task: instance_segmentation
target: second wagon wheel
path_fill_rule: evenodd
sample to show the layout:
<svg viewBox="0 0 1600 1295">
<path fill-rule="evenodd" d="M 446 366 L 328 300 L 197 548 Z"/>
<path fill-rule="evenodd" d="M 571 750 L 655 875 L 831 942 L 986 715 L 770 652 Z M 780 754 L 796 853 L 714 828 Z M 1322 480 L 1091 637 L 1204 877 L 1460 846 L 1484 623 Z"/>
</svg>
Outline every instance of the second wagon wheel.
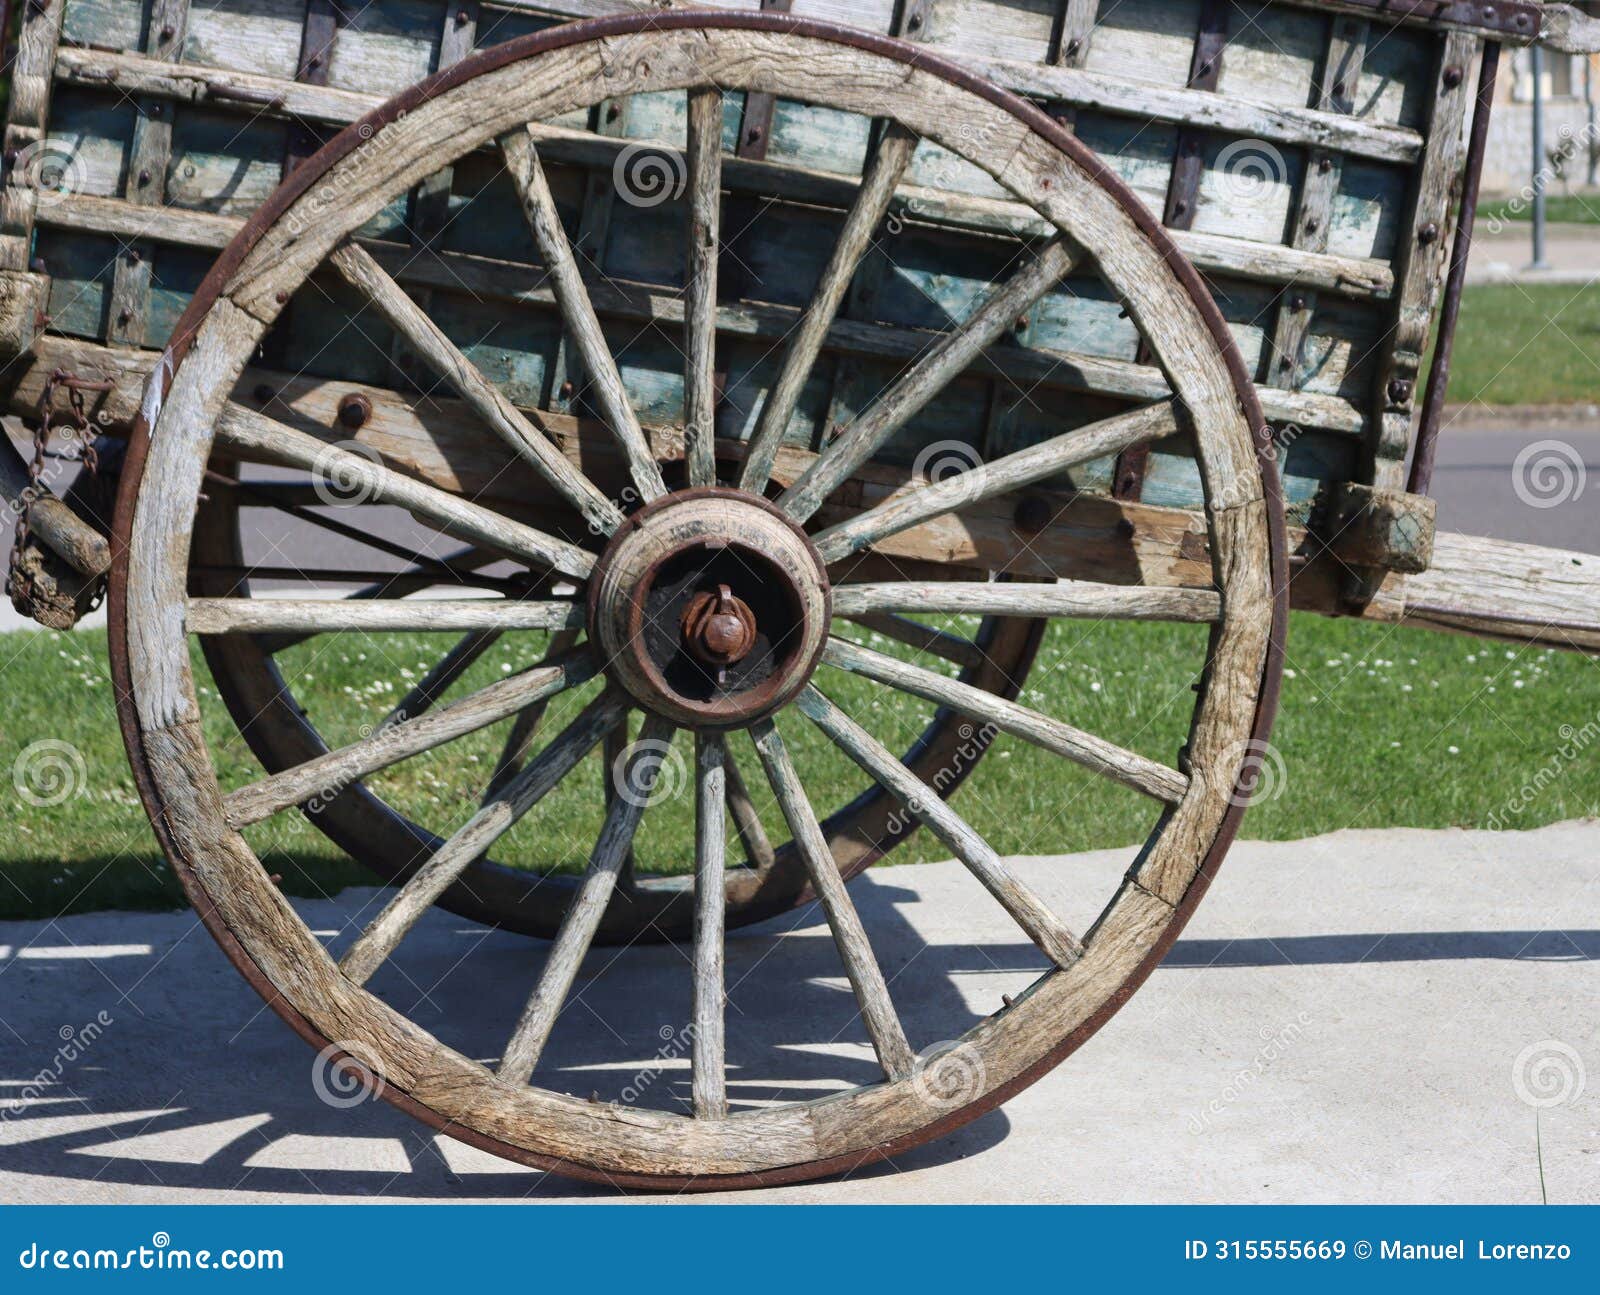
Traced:
<svg viewBox="0 0 1600 1295">
<path fill-rule="evenodd" d="M 396 1103 L 455 1136 L 516 1160 L 616 1183 L 710 1187 L 803 1178 L 896 1152 L 976 1116 L 1043 1074 L 1103 1023 L 1154 968 L 1198 901 L 1238 827 L 1256 749 L 1270 727 L 1286 610 L 1281 507 L 1254 440 L 1262 421 L 1239 355 L 1196 275 L 1124 186 L 1048 116 L 941 61 L 892 41 L 772 15 L 684 14 L 573 25 L 486 51 L 375 112 L 299 171 L 228 250 L 202 288 L 152 386 L 121 500 L 111 635 L 124 731 L 150 817 L 199 910 L 243 973 L 310 1042 L 361 1058 Z M 610 94 L 689 94 L 691 191 L 717 193 L 719 97 L 748 91 L 890 122 L 856 206 L 868 228 L 895 149 L 924 139 L 987 175 L 1039 216 L 1041 230 L 958 326 L 925 341 L 903 373 L 813 455 L 784 450 L 772 425 L 720 462 L 707 418 L 688 418 L 685 480 L 673 489 L 623 393 L 553 209 L 539 126 Z M 234 385 L 282 307 L 325 264 L 397 321 L 414 313 L 389 273 L 351 235 L 443 162 L 496 144 L 520 189 L 570 329 L 596 382 L 611 454 L 639 507 L 627 512 L 586 473 L 606 452 L 586 442 L 576 459 L 487 390 L 479 411 L 604 543 L 602 549 L 364 464 L 377 489 L 460 537 L 515 556 L 549 577 L 520 595 L 491 602 L 378 598 L 330 605 L 193 593 L 187 566 L 208 463 L 322 452 L 238 412 Z M 308 765 L 223 794 L 190 667 L 190 635 L 336 628 L 586 632 L 586 643 L 441 709 L 371 734 Z M 1038 951 L 1039 979 L 958 1037 L 964 1079 L 951 1101 L 937 1072 L 950 1047 L 919 1060 L 858 913 L 817 821 L 798 752 L 824 738 L 928 826 Z M 825 916 L 882 1080 L 791 1105 L 742 1109 L 725 1076 L 742 1036 L 726 1027 L 723 957 L 728 752 L 753 748 Z M 483 1020 L 440 1021 L 431 1032 L 367 989 L 437 894 L 635 710 L 644 718 L 572 904 L 540 967 L 529 961 L 529 996 L 486 1052 Z M 593 697 L 373 915 L 329 949 L 276 890 L 238 827 L 587 682 Z M 561 1014 L 664 769 L 692 769 L 695 840 L 692 1099 L 683 1112 L 582 1100 L 546 1049 L 552 1034 L 580 1028 Z M 831 634 L 832 616 L 908 612 L 1186 622 L 1207 627 L 1186 745 L 1164 763 L 925 667 Z M 1148 804 L 1152 831 L 1093 923 L 1075 933 L 947 803 L 873 735 L 875 709 L 836 701 L 862 682 L 952 709 L 1101 776 Z M 1171 393 L 936 482 L 897 492 L 872 489 L 871 460 L 891 437 L 1044 296 L 1087 275 L 1132 319 Z M 896 536 L 951 537 L 987 500 L 1180 428 L 1192 439 L 1208 506 L 1196 533 L 1140 541 L 1135 524 L 1114 530 L 1128 548 L 1082 559 L 1141 584 L 995 582 L 896 578 L 893 560 L 833 579 L 851 554 L 893 554 Z M 691 411 L 711 407 L 715 298 L 703 267 L 684 299 Z M 829 335 L 826 302 L 791 344 L 809 365 L 807 334 Z M 473 369 L 442 345 L 453 379 L 473 390 Z M 770 502 L 759 491 L 783 460 L 789 475 Z"/>
</svg>

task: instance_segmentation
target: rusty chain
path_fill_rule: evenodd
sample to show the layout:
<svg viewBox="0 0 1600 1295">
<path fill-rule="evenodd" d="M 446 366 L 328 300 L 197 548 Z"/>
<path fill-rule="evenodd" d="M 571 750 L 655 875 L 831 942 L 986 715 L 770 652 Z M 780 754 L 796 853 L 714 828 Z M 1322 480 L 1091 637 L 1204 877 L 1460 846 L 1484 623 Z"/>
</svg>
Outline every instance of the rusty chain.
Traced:
<svg viewBox="0 0 1600 1295">
<path fill-rule="evenodd" d="M 51 435 L 58 425 L 55 399 L 58 388 L 67 391 L 67 408 L 62 426 L 68 429 L 66 438 L 79 444 L 78 459 L 91 476 L 98 475 L 100 464 L 94 433 L 87 411 L 85 392 L 108 390 L 112 384 L 103 381 L 87 380 L 64 369 L 56 369 L 46 379 L 39 403 L 39 416 L 33 435 L 33 453 L 27 467 L 28 483 L 17 514 L 5 590 L 20 613 L 28 615 L 35 592 L 31 575 L 24 566 L 24 554 L 31 537 L 30 516 L 32 504 L 46 488 L 42 483 Z M 87 611 L 99 606 L 104 593 L 102 583 Z"/>
</svg>

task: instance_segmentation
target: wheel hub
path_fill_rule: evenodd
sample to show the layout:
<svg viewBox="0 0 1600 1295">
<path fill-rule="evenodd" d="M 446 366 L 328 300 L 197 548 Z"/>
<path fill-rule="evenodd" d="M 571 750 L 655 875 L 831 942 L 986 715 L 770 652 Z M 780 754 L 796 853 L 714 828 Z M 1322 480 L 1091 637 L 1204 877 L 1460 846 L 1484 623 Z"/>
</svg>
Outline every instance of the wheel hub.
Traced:
<svg viewBox="0 0 1600 1295">
<path fill-rule="evenodd" d="M 825 644 L 831 609 L 829 583 L 820 557 L 802 530 L 769 503 L 753 495 L 717 486 L 670 494 L 629 517 L 602 554 L 590 584 L 589 630 L 605 658 L 608 675 L 646 709 L 693 728 L 727 728 L 747 725 L 788 703 L 810 678 Z"/>
</svg>

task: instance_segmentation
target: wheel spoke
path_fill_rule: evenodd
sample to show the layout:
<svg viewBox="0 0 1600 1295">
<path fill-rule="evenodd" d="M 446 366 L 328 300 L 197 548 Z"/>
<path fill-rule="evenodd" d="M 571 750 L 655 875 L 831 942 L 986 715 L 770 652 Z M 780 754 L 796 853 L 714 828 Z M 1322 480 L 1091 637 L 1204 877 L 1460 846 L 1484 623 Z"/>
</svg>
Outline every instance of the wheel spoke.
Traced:
<svg viewBox="0 0 1600 1295">
<path fill-rule="evenodd" d="M 519 771 L 527 757 L 547 709 L 547 701 L 541 701 L 518 712 L 482 799 L 483 804 L 494 798 Z M 575 646 L 580 636 L 580 631 L 566 630 L 552 636 L 546 661 L 565 654 Z"/>
<path fill-rule="evenodd" d="M 881 744 L 817 690 L 809 685 L 798 698 L 798 707 L 860 767 L 896 797 L 956 855 L 1000 903 L 1036 945 L 1058 966 L 1067 967 L 1081 955 L 1082 944 L 1037 896 L 1016 878 L 982 837 L 951 809 L 936 790 L 923 782 Z"/>
<path fill-rule="evenodd" d="M 609 692 L 591 702 L 498 797 L 483 806 L 417 870 L 340 960 L 340 968 L 353 983 L 362 984 L 377 970 L 426 911 L 473 861 L 485 853 L 569 772 L 627 713 L 627 703 L 621 696 Z"/>
<path fill-rule="evenodd" d="M 392 596 L 396 581 L 419 581 L 429 578 L 427 569 L 414 568 L 382 578 L 382 582 L 369 585 L 351 593 L 346 601 L 370 601 Z M 444 560 L 451 573 L 465 577 L 471 575 L 473 567 L 481 568 L 493 565 L 502 560 L 499 554 L 475 548 L 460 551 Z M 257 646 L 270 655 L 284 652 L 316 636 L 318 630 L 263 636 L 257 639 Z M 417 588 L 435 588 L 442 582 L 432 577 L 430 583 Z"/>
<path fill-rule="evenodd" d="M 585 617 L 582 605 L 569 601 L 529 602 L 494 600 L 303 600 L 264 598 L 192 598 L 188 602 L 187 631 L 196 634 L 386 631 L 557 630 L 582 627 Z"/>
<path fill-rule="evenodd" d="M 1056 237 L 1029 258 L 1007 282 L 995 290 L 961 327 L 940 336 L 921 359 L 835 440 L 778 501 L 781 507 L 796 521 L 803 522 L 888 439 L 975 361 L 982 351 L 1015 326 L 1018 319 L 1073 268 L 1077 254 L 1066 240 Z"/>
<path fill-rule="evenodd" d="M 1170 399 L 1081 427 L 983 465 L 933 483 L 921 483 L 818 535 L 815 541 L 826 562 L 834 563 L 880 540 L 947 513 L 1052 477 L 1074 466 L 1119 452 L 1178 431 L 1176 405 Z"/>
<path fill-rule="evenodd" d="M 523 128 L 505 134 L 499 141 L 503 156 L 519 194 L 523 210 L 550 278 L 560 311 L 600 403 L 600 411 L 627 459 L 634 485 L 646 503 L 667 492 L 661 473 L 640 425 L 579 270 L 531 135 Z"/>
<path fill-rule="evenodd" d="M 235 453 L 335 478 L 372 503 L 400 506 L 427 519 L 452 535 L 501 552 L 535 566 L 552 568 L 581 579 L 593 569 L 594 556 L 574 545 L 507 518 L 469 500 L 390 470 L 385 466 L 231 402 L 224 409 L 217 426 L 217 443 Z"/>
<path fill-rule="evenodd" d="M 439 698 L 502 636 L 499 630 L 469 631 L 450 650 L 401 700 L 386 716 L 379 728 L 386 728 L 418 717 L 430 711 Z"/>
<path fill-rule="evenodd" d="M 760 420 L 751 440 L 739 483 L 743 489 L 759 494 L 765 490 L 775 459 L 801 395 L 851 283 L 916 149 L 916 137 L 896 123 L 888 123 L 863 176 L 863 181 L 811 301 L 786 350 L 779 375 L 768 392 Z"/>
<path fill-rule="evenodd" d="M 228 794 L 223 802 L 225 820 L 236 831 L 314 798 L 328 800 L 359 779 L 491 725 L 532 704 L 545 701 L 592 678 L 598 669 L 586 654 L 524 672 L 480 690 L 434 713 L 394 722 L 386 721 L 364 739 Z"/>
<path fill-rule="evenodd" d="M 506 1081 L 525 1085 L 532 1075 L 602 919 L 652 791 L 675 726 L 657 716 L 647 716 L 638 740 L 629 750 L 624 778 L 628 791 L 612 800 L 587 870 L 550 950 L 538 984 L 528 1001 L 502 1057 L 497 1074 Z"/>
<path fill-rule="evenodd" d="M 621 511 L 562 455 L 553 443 L 460 351 L 364 248 L 350 242 L 336 251 L 330 261 L 352 286 L 364 294 L 413 349 L 447 380 L 502 439 L 533 465 L 597 533 L 610 534 L 621 521 Z"/>
<path fill-rule="evenodd" d="M 724 739 L 719 733 L 706 733 L 697 742 L 695 913 L 693 957 L 693 1013 L 692 1092 L 695 1117 L 710 1119 L 726 1117 L 724 948 L 726 789 Z"/>
<path fill-rule="evenodd" d="M 974 667 L 982 665 L 987 657 L 976 642 L 898 615 L 859 612 L 845 617 L 863 628 L 880 634 L 920 651 L 928 652 L 963 666 Z M 837 600 L 840 590 L 835 590 L 836 614 L 845 615 L 837 611 Z"/>
<path fill-rule="evenodd" d="M 929 583 L 897 582 L 838 586 L 833 592 L 833 614 L 852 619 L 875 613 L 905 612 L 1206 623 L 1220 620 L 1221 598 L 1215 590 L 1149 586 L 1121 586 L 1079 581 L 1040 583 L 934 581 Z"/>
<path fill-rule="evenodd" d="M 722 144 L 723 96 L 719 90 L 692 90 L 689 95 L 687 166 L 691 210 L 690 215 L 685 312 L 685 431 L 687 464 L 691 486 L 716 485 L 715 438 L 717 397 L 715 376 Z"/>
<path fill-rule="evenodd" d="M 778 732 L 770 720 L 762 720 L 751 730 L 766 773 L 787 821 L 813 887 L 821 903 L 859 1005 L 865 1026 L 886 1076 L 893 1080 L 910 1075 L 916 1061 L 889 995 L 887 985 L 818 820 Z"/>
<path fill-rule="evenodd" d="M 1190 781 L 1182 773 L 987 691 L 832 637 L 822 658 L 831 665 L 944 706 L 1044 748 L 1163 803 L 1175 804 L 1184 797 Z"/>
<path fill-rule="evenodd" d="M 748 863 L 755 870 L 764 872 L 772 867 L 776 858 L 776 853 L 766 833 L 737 763 L 729 752 L 724 752 L 724 771 L 728 809 Z"/>
</svg>

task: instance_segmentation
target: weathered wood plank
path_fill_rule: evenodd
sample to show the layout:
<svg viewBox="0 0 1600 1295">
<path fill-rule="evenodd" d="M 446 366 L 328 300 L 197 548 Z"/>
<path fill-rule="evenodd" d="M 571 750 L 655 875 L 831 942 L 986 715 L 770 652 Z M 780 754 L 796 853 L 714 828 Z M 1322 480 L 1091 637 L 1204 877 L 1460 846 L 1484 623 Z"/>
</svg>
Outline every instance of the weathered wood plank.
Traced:
<svg viewBox="0 0 1600 1295">
<path fill-rule="evenodd" d="M 624 698 L 609 692 L 591 702 L 500 794 L 486 803 L 413 874 L 340 959 L 340 970 L 352 984 L 363 985 L 391 954 L 411 928 L 466 868 L 484 853 L 569 773 L 574 766 L 612 729 L 623 721 L 627 710 Z"/>
<path fill-rule="evenodd" d="M 474 630 L 556 630 L 582 627 L 585 621 L 582 605 L 561 601 L 541 603 L 522 601 L 415 599 L 381 600 L 303 600 L 268 598 L 196 598 L 189 601 L 186 623 L 188 633 L 199 634 L 380 631 L 455 632 Z"/>
<path fill-rule="evenodd" d="M 695 1030 L 691 1057 L 693 1106 L 697 1119 L 720 1119 L 728 1114 L 725 1068 L 724 908 L 725 904 L 725 816 L 728 791 L 725 773 L 725 741 L 720 733 L 704 733 L 696 738 L 696 804 L 695 919 L 693 953 L 693 1019 Z"/>
<path fill-rule="evenodd" d="M 831 638 L 823 658 L 829 664 L 951 709 L 1049 750 L 1115 782 L 1166 804 L 1177 804 L 1187 792 L 1189 779 L 1178 771 L 989 692 L 837 638 Z"/>
<path fill-rule="evenodd" d="M 223 801 L 228 824 L 237 830 L 317 797 L 328 800 L 362 778 L 486 727 L 593 678 L 598 667 L 583 653 L 557 665 L 538 667 L 486 687 L 434 713 L 383 724 L 368 737 L 343 748 L 230 793 Z"/>
<path fill-rule="evenodd" d="M 862 1018 L 886 1076 L 892 1080 L 909 1076 L 916 1061 L 894 1007 L 879 964 L 783 740 L 770 720 L 761 720 L 751 730 L 757 750 L 823 909 L 860 1007 Z"/>
<path fill-rule="evenodd" d="M 798 708 L 867 773 L 898 799 L 966 866 L 1055 965 L 1067 968 L 1082 955 L 1082 943 L 1028 887 L 1007 868 L 986 841 L 955 812 L 936 790 L 921 781 L 888 750 L 815 688 L 809 684 L 797 700 Z"/>
<path fill-rule="evenodd" d="M 537 986 L 527 1002 L 503 1053 L 497 1073 L 502 1081 L 514 1084 L 526 1083 L 532 1075 L 593 940 L 624 865 L 662 765 L 664 753 L 675 731 L 672 723 L 651 714 L 644 721 L 639 739 L 628 751 L 624 778 L 629 794 L 616 796 L 611 802 L 589 864 L 556 937 L 550 947 Z"/>
</svg>

